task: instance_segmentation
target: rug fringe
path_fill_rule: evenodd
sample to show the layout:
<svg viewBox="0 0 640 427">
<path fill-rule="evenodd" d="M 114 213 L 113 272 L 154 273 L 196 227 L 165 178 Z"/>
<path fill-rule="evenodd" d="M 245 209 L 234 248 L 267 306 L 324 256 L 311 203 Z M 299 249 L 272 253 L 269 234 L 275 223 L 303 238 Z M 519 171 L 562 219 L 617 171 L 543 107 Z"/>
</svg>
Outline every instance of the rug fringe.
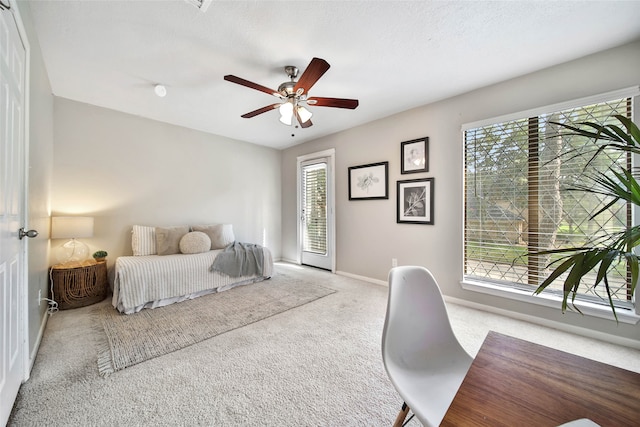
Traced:
<svg viewBox="0 0 640 427">
<path fill-rule="evenodd" d="M 112 361 L 111 352 L 107 343 L 103 345 L 99 345 L 98 350 L 98 356 L 97 360 L 99 375 L 105 378 L 111 374 L 115 372 Z"/>
<path fill-rule="evenodd" d="M 102 309 L 96 310 L 93 314 L 94 320 L 93 325 L 98 338 L 96 346 L 97 354 L 97 365 L 100 376 L 104 378 L 115 372 L 113 361 L 112 353 L 104 327 L 103 320 L 103 316 L 101 316 Z"/>
</svg>

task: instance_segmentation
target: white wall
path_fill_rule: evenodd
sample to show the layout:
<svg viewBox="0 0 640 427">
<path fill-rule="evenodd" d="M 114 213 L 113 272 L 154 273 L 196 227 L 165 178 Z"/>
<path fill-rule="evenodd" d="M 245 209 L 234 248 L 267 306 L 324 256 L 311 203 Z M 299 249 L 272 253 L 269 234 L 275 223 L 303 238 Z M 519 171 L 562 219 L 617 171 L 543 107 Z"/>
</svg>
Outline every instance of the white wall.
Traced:
<svg viewBox="0 0 640 427">
<path fill-rule="evenodd" d="M 130 232 L 133 224 L 160 226 L 224 223 L 232 223 L 238 241 L 261 243 L 271 249 L 275 258 L 280 258 L 281 242 L 280 151 L 155 121 L 61 98 L 54 98 L 54 166 L 52 196 L 52 215 L 85 215 L 95 217 L 94 237 L 82 240 L 89 245 L 92 252 L 99 249 L 108 251 L 110 267 L 118 256 L 131 255 Z M 64 241 L 52 240 L 53 252 Z"/>
<path fill-rule="evenodd" d="M 573 324 L 640 341 L 640 328 L 571 314 L 562 315 L 556 309 L 547 309 L 462 290 L 460 283 L 462 276 L 462 124 L 640 84 L 640 41 L 597 54 L 412 110 L 356 128 L 285 150 L 282 157 L 283 233 L 282 255 L 286 259 L 296 259 L 295 174 L 297 156 L 329 148 L 336 148 L 336 206 L 337 270 L 348 273 L 385 281 L 393 258 L 397 258 L 400 265 L 423 265 L 432 271 L 447 295 L 461 299 Z M 396 181 L 420 177 L 435 177 L 435 225 L 396 224 Z M 389 160 L 390 200 L 348 201 L 347 167 Z M 400 175 L 400 142 L 425 136 L 430 138 L 430 169 L 429 173 Z"/>
</svg>

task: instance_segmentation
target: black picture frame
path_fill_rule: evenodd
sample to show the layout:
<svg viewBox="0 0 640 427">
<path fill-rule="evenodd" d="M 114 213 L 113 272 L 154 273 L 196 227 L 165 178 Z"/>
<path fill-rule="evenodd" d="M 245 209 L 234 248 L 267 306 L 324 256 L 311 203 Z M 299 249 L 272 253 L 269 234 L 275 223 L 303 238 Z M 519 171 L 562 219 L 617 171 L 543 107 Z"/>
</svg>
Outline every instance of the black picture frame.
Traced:
<svg viewBox="0 0 640 427">
<path fill-rule="evenodd" d="M 397 181 L 397 223 L 423 224 L 434 225 L 434 178 L 421 178 L 417 179 Z"/>
<path fill-rule="evenodd" d="M 427 172 L 429 171 L 429 138 L 427 137 L 401 142 L 401 174 L 407 174 Z"/>
<path fill-rule="evenodd" d="M 389 199 L 388 182 L 388 169 L 389 161 L 348 167 L 348 178 L 349 200 L 364 200 Z"/>
</svg>

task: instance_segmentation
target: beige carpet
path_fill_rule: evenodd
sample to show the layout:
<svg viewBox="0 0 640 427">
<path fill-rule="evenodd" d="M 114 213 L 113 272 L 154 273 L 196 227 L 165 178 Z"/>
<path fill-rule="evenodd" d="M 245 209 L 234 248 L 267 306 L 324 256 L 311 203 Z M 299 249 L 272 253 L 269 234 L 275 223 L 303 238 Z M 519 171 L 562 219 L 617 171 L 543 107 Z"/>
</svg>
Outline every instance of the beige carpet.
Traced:
<svg viewBox="0 0 640 427">
<path fill-rule="evenodd" d="M 392 426 L 402 401 L 386 376 L 381 357 L 381 337 L 388 288 L 347 277 L 285 263 L 277 263 L 276 271 L 307 282 L 338 291 L 310 303 L 117 372 L 105 378 L 100 376 L 96 367 L 96 313 L 110 302 L 59 312 L 50 317 L 30 378 L 20 389 L 8 426 L 97 426 L 147 426 L 160 427 L 191 426 L 366 427 Z M 447 304 L 453 328 L 466 350 L 475 356 L 489 329 L 575 353 L 592 359 L 640 372 L 640 351 L 613 345 L 453 304 Z M 414 418 L 407 426 L 417 427 L 421 424 Z"/>
<path fill-rule="evenodd" d="M 124 315 L 110 306 L 103 306 L 99 313 L 104 341 L 99 347 L 98 366 L 101 375 L 105 376 L 128 367 L 187 347 L 202 341 L 308 303 L 335 292 L 334 290 L 315 284 L 311 284 L 284 274 L 275 274 L 272 279 L 256 283 L 236 287 L 230 290 L 154 309 L 146 309 L 134 314 Z"/>
</svg>

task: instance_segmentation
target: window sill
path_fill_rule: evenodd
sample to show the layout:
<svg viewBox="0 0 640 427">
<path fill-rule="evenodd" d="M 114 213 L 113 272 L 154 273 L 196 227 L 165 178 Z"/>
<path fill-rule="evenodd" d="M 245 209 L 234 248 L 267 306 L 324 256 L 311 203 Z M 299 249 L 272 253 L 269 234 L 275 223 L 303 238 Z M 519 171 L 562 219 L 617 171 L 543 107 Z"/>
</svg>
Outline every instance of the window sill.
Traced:
<svg viewBox="0 0 640 427">
<path fill-rule="evenodd" d="M 561 298 L 555 295 L 534 295 L 529 292 L 485 282 L 469 280 L 468 279 L 461 282 L 462 288 L 466 290 L 477 292 L 528 303 L 558 309 L 561 307 Z M 616 321 L 609 306 L 580 301 L 575 304 L 585 316 L 601 318 Z M 617 308 L 616 313 L 619 322 L 634 325 L 640 323 L 640 316 L 630 309 Z"/>
</svg>

